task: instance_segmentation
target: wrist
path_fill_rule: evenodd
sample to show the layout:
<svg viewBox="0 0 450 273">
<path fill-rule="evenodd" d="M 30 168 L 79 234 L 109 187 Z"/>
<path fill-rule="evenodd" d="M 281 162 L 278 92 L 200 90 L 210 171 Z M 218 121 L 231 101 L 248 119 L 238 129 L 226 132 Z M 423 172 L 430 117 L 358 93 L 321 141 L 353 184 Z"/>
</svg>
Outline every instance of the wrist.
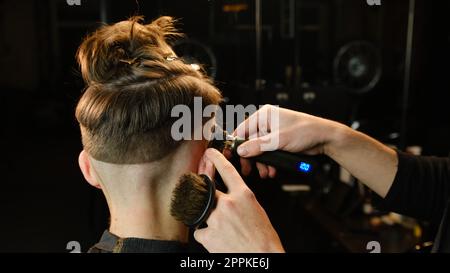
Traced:
<svg viewBox="0 0 450 273">
<path fill-rule="evenodd" d="M 324 154 L 332 158 L 343 150 L 348 142 L 350 141 L 354 132 L 351 128 L 343 124 L 336 122 L 332 122 L 332 126 L 327 126 L 326 130 L 327 138 L 324 144 L 323 150 Z"/>
</svg>

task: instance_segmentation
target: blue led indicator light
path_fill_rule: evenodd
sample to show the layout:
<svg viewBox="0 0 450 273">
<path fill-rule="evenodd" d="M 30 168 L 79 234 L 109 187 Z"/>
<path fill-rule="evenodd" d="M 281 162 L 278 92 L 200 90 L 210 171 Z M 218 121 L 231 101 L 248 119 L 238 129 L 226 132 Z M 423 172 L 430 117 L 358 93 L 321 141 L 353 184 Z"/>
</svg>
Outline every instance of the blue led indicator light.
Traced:
<svg viewBox="0 0 450 273">
<path fill-rule="evenodd" d="M 298 170 L 302 172 L 307 173 L 311 171 L 311 164 L 304 162 L 299 162 L 297 168 L 298 166 Z"/>
</svg>

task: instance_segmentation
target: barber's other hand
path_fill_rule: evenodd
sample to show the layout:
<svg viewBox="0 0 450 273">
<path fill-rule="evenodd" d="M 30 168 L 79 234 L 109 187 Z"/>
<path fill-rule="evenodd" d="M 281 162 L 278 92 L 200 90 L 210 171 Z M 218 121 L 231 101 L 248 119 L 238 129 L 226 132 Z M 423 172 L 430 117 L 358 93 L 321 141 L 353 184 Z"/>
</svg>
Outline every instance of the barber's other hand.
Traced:
<svg viewBox="0 0 450 273">
<path fill-rule="evenodd" d="M 272 147 L 272 150 L 282 150 L 295 153 L 302 152 L 310 155 L 327 153 L 327 145 L 338 135 L 338 131 L 344 129 L 346 126 L 336 122 L 303 113 L 290 110 L 269 105 L 265 105 L 238 126 L 234 132 L 236 136 L 249 139 L 248 141 L 240 145 L 237 151 L 241 158 L 241 170 L 244 175 L 248 175 L 251 170 L 251 164 L 246 158 L 256 156 L 264 152 L 264 143 L 272 142 L 276 138 L 278 138 L 277 145 Z M 276 172 L 275 168 L 260 163 L 256 163 L 260 176 L 263 178 L 275 176 Z M 272 115 L 278 115 L 278 124 L 273 124 Z"/>
<path fill-rule="evenodd" d="M 231 163 L 219 152 L 213 149 L 208 149 L 205 153 L 200 163 L 199 169 L 199 173 L 204 173 L 211 177 L 214 177 L 214 170 L 217 169 L 228 189 L 227 194 L 216 190 L 217 203 L 216 207 L 212 212 L 206 222 L 208 227 L 196 230 L 193 237 L 206 248 L 210 252 L 231 252 L 235 253 L 250 252 L 284 252 L 281 242 L 266 213 L 256 199 L 253 193 L 247 186 Z"/>
</svg>

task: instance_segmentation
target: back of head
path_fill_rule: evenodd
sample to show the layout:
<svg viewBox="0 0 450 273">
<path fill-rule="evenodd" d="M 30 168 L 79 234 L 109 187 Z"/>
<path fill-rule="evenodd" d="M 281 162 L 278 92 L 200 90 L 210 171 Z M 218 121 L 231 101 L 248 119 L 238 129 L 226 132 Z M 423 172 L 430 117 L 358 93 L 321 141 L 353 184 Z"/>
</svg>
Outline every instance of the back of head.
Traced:
<svg viewBox="0 0 450 273">
<path fill-rule="evenodd" d="M 168 43 L 168 39 L 179 35 L 174 28 L 174 20 L 170 17 L 161 17 L 149 24 L 142 24 L 142 17 L 133 17 L 128 20 L 102 27 L 85 38 L 78 50 L 77 57 L 87 87 L 76 108 L 76 118 L 80 124 L 84 149 L 94 158 L 100 161 L 118 164 L 133 164 L 151 162 L 162 158 L 176 149 L 180 143 L 171 137 L 171 127 L 174 121 L 171 117 L 171 111 L 174 106 L 180 104 L 188 105 L 192 110 L 194 97 L 202 97 L 204 105 L 220 103 L 221 97 L 220 93 L 203 73 L 177 59 Z"/>
</svg>

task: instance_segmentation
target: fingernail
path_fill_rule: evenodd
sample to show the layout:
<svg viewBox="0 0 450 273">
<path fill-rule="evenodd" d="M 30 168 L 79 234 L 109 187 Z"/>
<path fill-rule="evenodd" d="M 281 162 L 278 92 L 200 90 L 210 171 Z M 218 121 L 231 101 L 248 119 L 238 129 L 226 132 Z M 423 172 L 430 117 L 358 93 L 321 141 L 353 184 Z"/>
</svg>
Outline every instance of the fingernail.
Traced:
<svg viewBox="0 0 450 273">
<path fill-rule="evenodd" d="M 239 146 L 237 150 L 237 151 L 240 156 L 244 156 L 248 154 L 248 151 L 245 147 Z"/>
</svg>

